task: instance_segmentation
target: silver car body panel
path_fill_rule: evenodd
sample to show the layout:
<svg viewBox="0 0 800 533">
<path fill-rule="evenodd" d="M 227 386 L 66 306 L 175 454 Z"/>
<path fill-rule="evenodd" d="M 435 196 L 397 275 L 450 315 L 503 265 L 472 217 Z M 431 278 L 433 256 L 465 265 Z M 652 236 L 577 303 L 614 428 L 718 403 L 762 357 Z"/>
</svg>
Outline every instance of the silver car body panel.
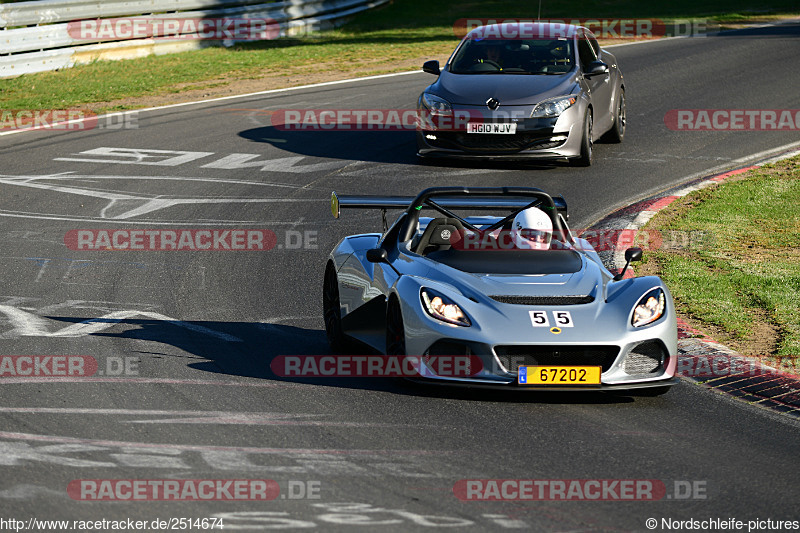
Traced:
<svg viewBox="0 0 800 533">
<path fill-rule="evenodd" d="M 425 355 L 438 340 L 468 346 L 469 353 L 481 358 L 483 371 L 467 378 L 441 377 L 435 379 L 460 383 L 517 386 L 516 368 L 508 368 L 511 355 L 501 355 L 501 350 L 549 347 L 554 350 L 590 346 L 619 351 L 603 367 L 600 388 L 630 388 L 671 384 L 675 374 L 677 350 L 677 323 L 671 293 L 660 278 L 651 276 L 615 280 L 614 275 L 605 268 L 589 242 L 576 238 L 566 253 L 578 255 L 579 267 L 573 271 L 539 274 L 469 273 L 416 253 L 410 248 L 415 239 L 397 242 L 389 263 L 374 263 L 366 260 L 367 249 L 392 246 L 381 240 L 392 233 L 391 229 L 385 234 L 376 233 L 348 236 L 341 240 L 329 256 L 337 271 L 342 321 L 345 334 L 385 353 L 386 309 L 390 297 L 396 297 L 400 304 L 405 330 L 406 354 Z M 419 296 L 422 288 L 433 289 L 456 303 L 470 319 L 470 327 L 453 325 L 435 319 L 426 312 Z M 626 362 L 633 350 L 648 343 L 662 346 L 666 359 L 658 371 L 646 375 L 626 373 Z M 647 293 L 660 288 L 666 296 L 666 308 L 662 317 L 647 326 L 635 327 L 630 323 L 634 308 Z M 545 327 L 533 327 L 530 311 L 544 311 L 550 315 L 557 310 L 570 312 L 573 327 L 563 327 L 557 334 Z M 545 305 L 530 305 L 497 301 L 497 297 L 519 298 L 536 297 L 564 298 L 584 295 L 589 303 Z M 503 218 L 499 216 L 463 217 L 469 223 L 486 226 Z M 431 218 L 420 217 L 416 235 L 423 234 Z M 495 251 L 496 261 L 504 262 L 504 251 Z M 526 364 L 523 356 L 518 363 Z"/>
<path fill-rule="evenodd" d="M 615 56 L 607 50 L 601 48 L 597 59 L 608 65 L 608 73 L 585 77 L 577 52 L 574 66 L 570 71 L 560 75 L 476 74 L 457 74 L 450 71 L 451 62 L 472 33 L 486 29 L 482 27 L 474 30 L 463 39 L 442 69 L 438 79 L 425 90 L 418 100 L 418 108 L 421 113 L 428 112 L 422 102 L 423 95 L 427 93 L 447 100 L 452 106 L 454 113 L 469 113 L 480 114 L 485 122 L 517 122 L 517 134 L 532 133 L 546 137 L 551 134 L 557 145 L 544 148 L 494 151 L 451 146 L 429 140 L 426 135 L 443 135 L 435 130 L 420 129 L 417 133 L 419 155 L 425 157 L 444 157 L 468 159 L 534 159 L 575 158 L 580 156 L 584 115 L 591 110 L 593 122 L 592 140 L 596 141 L 614 126 L 615 105 L 624 86 L 623 77 Z M 544 119 L 530 119 L 531 113 L 537 104 L 550 98 L 574 94 L 578 99 L 577 103 L 566 110 L 551 124 Z M 569 30 L 576 51 L 579 38 L 584 33 L 591 35 L 589 29 L 570 25 Z M 497 110 L 490 110 L 485 103 L 491 97 L 501 103 Z M 466 127 L 460 132 L 466 134 Z"/>
</svg>

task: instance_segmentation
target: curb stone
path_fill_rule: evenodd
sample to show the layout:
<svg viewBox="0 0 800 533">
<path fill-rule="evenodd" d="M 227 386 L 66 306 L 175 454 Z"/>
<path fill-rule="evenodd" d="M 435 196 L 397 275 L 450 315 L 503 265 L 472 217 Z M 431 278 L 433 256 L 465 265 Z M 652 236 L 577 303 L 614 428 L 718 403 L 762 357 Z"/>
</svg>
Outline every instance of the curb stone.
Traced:
<svg viewBox="0 0 800 533">
<path fill-rule="evenodd" d="M 800 419 L 800 376 L 779 370 L 766 365 L 755 358 L 745 356 L 723 345 L 702 332 L 691 327 L 679 316 L 678 321 L 678 370 L 676 374 L 682 379 L 740 399 L 747 402 Z M 690 193 L 719 183 L 730 177 L 746 172 L 754 168 L 799 154 L 799 149 L 783 155 L 720 174 L 697 179 L 673 188 L 614 212 L 594 224 L 592 230 L 626 230 L 630 233 L 643 228 L 652 217 L 676 200 Z M 627 245 L 618 238 L 608 249 L 597 253 L 612 273 L 616 274 L 620 272 L 625 263 L 624 252 Z M 634 277 L 630 267 L 623 278 Z"/>
</svg>

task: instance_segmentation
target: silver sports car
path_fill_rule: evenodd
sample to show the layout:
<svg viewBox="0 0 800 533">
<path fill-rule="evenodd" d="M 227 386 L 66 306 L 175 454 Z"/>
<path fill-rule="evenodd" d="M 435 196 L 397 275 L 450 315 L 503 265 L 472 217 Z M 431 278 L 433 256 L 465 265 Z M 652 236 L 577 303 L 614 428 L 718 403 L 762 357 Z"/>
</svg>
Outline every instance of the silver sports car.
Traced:
<svg viewBox="0 0 800 533">
<path fill-rule="evenodd" d="M 591 244 L 569 233 L 566 201 L 534 188 L 439 187 L 426 189 L 415 197 L 332 196 L 332 212 L 336 218 L 345 207 L 382 210 L 384 232 L 346 236 L 331 253 L 324 273 L 323 304 L 327 336 L 334 351 L 341 351 L 349 337 L 390 356 L 468 356 L 480 359 L 480 370 L 466 376 L 443 376 L 431 371 L 424 374 L 434 380 L 477 386 L 486 385 L 536 389 L 641 389 L 641 394 L 661 394 L 675 383 L 677 344 L 676 317 L 671 294 L 661 279 L 653 276 L 625 279 L 606 270 Z M 545 212 L 553 240 L 541 249 L 518 249 L 501 238 L 519 214 L 534 208 Z M 385 220 L 388 209 L 404 210 L 390 228 Z M 641 259 L 640 247 L 626 250 L 627 263 Z M 434 217 L 421 217 L 422 210 L 434 212 Z"/>
<path fill-rule="evenodd" d="M 625 134 L 626 121 L 624 80 L 614 55 L 600 47 L 594 35 L 586 27 L 551 23 L 509 23 L 478 27 L 468 33 L 441 69 L 438 61 L 427 61 L 422 70 L 440 77 L 419 96 L 418 155 L 422 157 L 499 158 L 507 159 L 548 158 L 566 158 L 578 166 L 589 166 L 592 161 L 593 143 L 600 138 L 609 142 L 621 142 Z"/>
</svg>

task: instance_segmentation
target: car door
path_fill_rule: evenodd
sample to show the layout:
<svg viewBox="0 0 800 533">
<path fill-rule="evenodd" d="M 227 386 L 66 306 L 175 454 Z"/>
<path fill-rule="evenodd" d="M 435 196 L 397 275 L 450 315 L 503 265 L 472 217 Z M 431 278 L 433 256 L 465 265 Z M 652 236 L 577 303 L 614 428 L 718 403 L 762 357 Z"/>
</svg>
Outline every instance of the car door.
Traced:
<svg viewBox="0 0 800 533">
<path fill-rule="evenodd" d="M 603 74 L 591 76 L 583 76 L 585 81 L 593 108 L 594 137 L 597 138 L 611 127 L 613 120 L 612 110 L 613 106 L 611 100 L 613 91 L 610 71 Z M 578 38 L 578 54 L 582 69 L 586 69 L 589 64 L 595 61 L 600 60 L 590 38 L 596 42 L 592 35 L 587 31 Z"/>
</svg>

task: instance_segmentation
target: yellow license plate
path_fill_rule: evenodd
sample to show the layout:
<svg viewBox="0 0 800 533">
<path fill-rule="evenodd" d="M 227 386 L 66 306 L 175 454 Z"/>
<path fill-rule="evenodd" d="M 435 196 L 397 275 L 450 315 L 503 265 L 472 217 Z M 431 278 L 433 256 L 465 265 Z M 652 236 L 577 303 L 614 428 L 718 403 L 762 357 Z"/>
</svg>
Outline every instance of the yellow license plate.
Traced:
<svg viewBox="0 0 800 533">
<path fill-rule="evenodd" d="M 599 385 L 601 382 L 600 378 L 602 369 L 598 366 L 519 366 L 518 377 L 520 385 Z"/>
</svg>

